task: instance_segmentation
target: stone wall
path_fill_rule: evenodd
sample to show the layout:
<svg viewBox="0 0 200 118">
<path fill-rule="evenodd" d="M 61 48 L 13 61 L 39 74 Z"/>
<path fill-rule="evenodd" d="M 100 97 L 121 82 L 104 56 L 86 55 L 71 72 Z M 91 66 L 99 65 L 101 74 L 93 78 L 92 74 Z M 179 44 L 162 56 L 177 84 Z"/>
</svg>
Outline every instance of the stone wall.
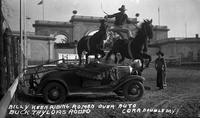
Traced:
<svg viewBox="0 0 200 118">
<path fill-rule="evenodd" d="M 200 61 L 200 39 L 198 38 L 190 38 L 184 39 L 184 38 L 180 40 L 181 39 L 177 40 L 176 38 L 170 38 L 159 42 L 158 40 L 156 43 L 152 44 L 159 49 L 161 49 L 162 52 L 164 52 L 166 58 L 180 58 L 190 61 Z"/>
<path fill-rule="evenodd" d="M 54 60 L 54 41 L 55 39 L 50 37 L 44 36 L 29 36 L 27 42 L 27 53 L 28 65 L 40 64 L 44 63 L 48 61 Z"/>
</svg>

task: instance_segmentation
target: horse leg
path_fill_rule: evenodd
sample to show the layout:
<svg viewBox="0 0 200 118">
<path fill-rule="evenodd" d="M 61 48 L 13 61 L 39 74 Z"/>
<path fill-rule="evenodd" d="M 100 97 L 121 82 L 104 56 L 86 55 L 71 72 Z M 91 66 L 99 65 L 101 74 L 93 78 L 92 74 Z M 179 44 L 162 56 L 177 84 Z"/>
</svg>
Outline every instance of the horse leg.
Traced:
<svg viewBox="0 0 200 118">
<path fill-rule="evenodd" d="M 80 66 L 82 62 L 81 55 L 82 54 L 78 54 L 79 60 L 79 66 Z"/>
<path fill-rule="evenodd" d="M 95 61 L 99 61 L 98 54 L 95 54 Z"/>
<path fill-rule="evenodd" d="M 146 67 L 149 67 L 149 65 L 152 59 L 150 55 L 143 53 L 142 56 L 143 59 L 148 59 L 148 64 L 147 62 Z"/>
<path fill-rule="evenodd" d="M 143 56 L 145 55 L 141 54 L 139 57 L 139 59 L 140 59 L 142 64 L 141 69 L 141 73 L 144 69 L 144 61 Z"/>
<path fill-rule="evenodd" d="M 89 54 L 87 52 L 86 56 L 86 60 L 85 64 L 88 64 L 88 58 Z"/>
<path fill-rule="evenodd" d="M 82 63 L 82 51 L 78 51 L 79 64 L 79 67 Z"/>
<path fill-rule="evenodd" d="M 120 56 L 122 57 L 119 61 L 119 63 L 123 62 L 125 60 L 125 56 L 123 55 Z"/>
<path fill-rule="evenodd" d="M 102 58 L 106 55 L 105 54 L 103 50 L 98 50 L 98 54 L 102 55 L 101 56 L 100 58 Z M 97 56 L 97 58 L 98 58 L 98 57 Z"/>
<path fill-rule="evenodd" d="M 148 61 L 147 66 L 148 68 L 151 61 L 152 61 L 152 57 L 149 55 L 147 55 L 149 61 Z"/>
<path fill-rule="evenodd" d="M 114 63 L 117 64 L 118 60 L 118 58 L 116 57 L 118 57 L 117 53 L 114 53 L 115 57 Z"/>
<path fill-rule="evenodd" d="M 113 50 L 110 50 L 108 54 L 107 55 L 105 60 L 107 61 L 112 54 L 113 54 Z"/>
<path fill-rule="evenodd" d="M 100 50 L 99 53 L 101 56 L 102 59 L 105 55 L 104 51 L 102 50 Z"/>
</svg>

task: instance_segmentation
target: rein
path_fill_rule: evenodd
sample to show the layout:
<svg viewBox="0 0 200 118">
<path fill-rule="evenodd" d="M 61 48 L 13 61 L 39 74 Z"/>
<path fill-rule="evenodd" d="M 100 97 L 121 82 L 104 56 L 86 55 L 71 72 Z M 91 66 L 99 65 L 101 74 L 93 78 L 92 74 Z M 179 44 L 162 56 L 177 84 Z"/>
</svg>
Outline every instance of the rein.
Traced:
<svg viewBox="0 0 200 118">
<path fill-rule="evenodd" d="M 132 40 L 128 42 L 128 52 L 129 56 L 133 59 L 132 51 L 131 50 L 131 46 Z"/>
<path fill-rule="evenodd" d="M 149 38 L 147 34 L 146 27 L 145 25 L 144 29 L 144 33 L 146 38 L 148 39 Z"/>
<path fill-rule="evenodd" d="M 87 46 L 89 53 L 90 51 L 90 38 L 88 38 L 87 41 Z"/>
</svg>

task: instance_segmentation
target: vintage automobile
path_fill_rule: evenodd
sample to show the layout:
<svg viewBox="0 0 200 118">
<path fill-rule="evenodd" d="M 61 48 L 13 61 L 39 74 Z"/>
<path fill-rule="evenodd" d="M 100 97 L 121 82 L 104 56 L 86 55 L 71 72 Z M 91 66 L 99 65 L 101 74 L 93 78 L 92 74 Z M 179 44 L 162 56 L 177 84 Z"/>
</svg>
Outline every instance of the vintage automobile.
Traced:
<svg viewBox="0 0 200 118">
<path fill-rule="evenodd" d="M 113 92 L 120 96 L 124 96 L 126 100 L 135 101 L 140 100 L 144 93 L 144 89 L 143 82 L 145 80 L 144 77 L 137 75 L 137 73 L 133 66 L 115 66 L 106 64 L 94 63 L 90 63 L 90 64 L 82 66 L 71 65 L 67 64 L 62 64 L 51 69 L 45 74 L 40 78 L 40 81 L 36 80 L 35 76 L 33 75 L 32 75 L 30 80 L 29 81 L 29 89 L 31 94 L 36 96 L 38 95 L 42 96 L 45 102 L 50 104 L 54 104 L 63 103 L 65 100 L 67 96 L 80 94 L 95 94 L 102 93 Z"/>
</svg>

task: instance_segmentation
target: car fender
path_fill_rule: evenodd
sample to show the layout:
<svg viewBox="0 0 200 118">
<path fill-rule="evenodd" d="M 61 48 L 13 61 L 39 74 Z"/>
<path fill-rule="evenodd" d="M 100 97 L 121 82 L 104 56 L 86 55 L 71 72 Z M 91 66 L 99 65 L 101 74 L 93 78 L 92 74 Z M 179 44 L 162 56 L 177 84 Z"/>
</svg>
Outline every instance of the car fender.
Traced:
<svg viewBox="0 0 200 118">
<path fill-rule="evenodd" d="M 129 75 L 124 77 L 120 79 L 122 79 L 121 83 L 120 81 L 119 83 L 115 88 L 114 86 L 114 90 L 115 90 L 121 87 L 127 83 L 131 81 L 140 81 L 142 84 L 144 80 L 145 82 L 145 78 L 141 76 L 135 75 Z"/>
<path fill-rule="evenodd" d="M 57 72 L 51 72 L 46 75 L 44 76 L 43 77 L 40 82 L 40 83 L 37 88 L 36 93 L 36 94 L 40 94 L 47 83 L 52 82 L 57 82 L 61 84 L 66 88 L 66 92 L 68 93 L 69 92 L 68 89 L 69 91 L 67 83 L 62 79 L 61 75 L 56 77 L 57 76 L 49 76 L 52 75 L 60 75 L 55 73 Z"/>
</svg>

